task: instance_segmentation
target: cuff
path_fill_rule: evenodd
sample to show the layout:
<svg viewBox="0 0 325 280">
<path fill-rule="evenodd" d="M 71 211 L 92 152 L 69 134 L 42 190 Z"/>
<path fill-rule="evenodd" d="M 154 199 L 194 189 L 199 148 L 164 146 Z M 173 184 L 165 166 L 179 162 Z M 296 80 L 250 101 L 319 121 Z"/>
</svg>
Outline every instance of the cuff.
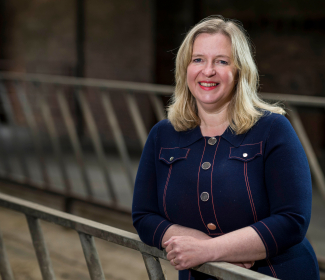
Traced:
<svg viewBox="0 0 325 280">
<path fill-rule="evenodd" d="M 166 220 L 162 220 L 157 226 L 155 230 L 153 235 L 152 242 L 153 246 L 157 247 L 159 249 L 163 249 L 161 245 L 162 240 L 165 233 L 170 226 L 173 225 L 173 224 Z"/>
<path fill-rule="evenodd" d="M 272 232 L 267 225 L 267 224 L 262 221 L 260 221 L 250 226 L 257 232 L 257 233 L 261 239 L 265 247 L 266 251 L 267 258 L 269 258 L 277 255 L 278 253 L 278 245 L 274 236 Z"/>
</svg>

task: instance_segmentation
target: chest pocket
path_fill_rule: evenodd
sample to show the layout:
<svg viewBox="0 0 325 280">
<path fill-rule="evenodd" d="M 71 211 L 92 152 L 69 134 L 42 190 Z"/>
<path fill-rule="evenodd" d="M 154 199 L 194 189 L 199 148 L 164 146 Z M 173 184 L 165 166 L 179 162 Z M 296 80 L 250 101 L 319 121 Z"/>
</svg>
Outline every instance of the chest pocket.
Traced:
<svg viewBox="0 0 325 280">
<path fill-rule="evenodd" d="M 177 161 L 181 160 L 186 159 L 189 153 L 190 149 L 184 148 L 161 148 L 159 156 L 159 159 L 164 162 L 168 164 L 171 164 Z"/>
<path fill-rule="evenodd" d="M 262 142 L 263 144 L 262 140 L 261 142 L 253 144 L 248 144 L 242 145 L 236 148 L 237 147 L 231 147 L 230 150 L 229 159 L 236 159 L 241 161 L 246 162 L 250 161 L 259 156 L 262 156 Z"/>
</svg>

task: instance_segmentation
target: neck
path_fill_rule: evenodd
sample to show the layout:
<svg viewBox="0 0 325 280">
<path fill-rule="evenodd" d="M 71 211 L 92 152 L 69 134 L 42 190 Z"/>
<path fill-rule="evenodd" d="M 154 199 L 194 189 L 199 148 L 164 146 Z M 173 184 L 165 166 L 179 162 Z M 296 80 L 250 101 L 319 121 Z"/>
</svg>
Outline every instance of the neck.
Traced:
<svg viewBox="0 0 325 280">
<path fill-rule="evenodd" d="M 200 126 L 202 135 L 205 136 L 218 136 L 222 135 L 229 125 L 228 114 L 228 108 L 229 102 L 222 107 L 215 111 L 210 111 L 203 108 L 198 108 L 198 114 L 200 118 L 201 122 Z"/>
</svg>

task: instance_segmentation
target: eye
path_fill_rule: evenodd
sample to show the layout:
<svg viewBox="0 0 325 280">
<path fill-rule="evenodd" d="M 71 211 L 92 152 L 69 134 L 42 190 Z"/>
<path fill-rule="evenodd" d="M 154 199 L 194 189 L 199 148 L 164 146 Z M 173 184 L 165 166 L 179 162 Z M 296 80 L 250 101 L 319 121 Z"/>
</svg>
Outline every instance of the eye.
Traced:
<svg viewBox="0 0 325 280">
<path fill-rule="evenodd" d="M 198 63 L 202 62 L 202 59 L 200 58 L 196 58 L 192 60 L 194 63 Z"/>
<path fill-rule="evenodd" d="M 219 60 L 218 63 L 225 65 L 226 65 L 230 64 L 228 62 L 223 60 Z"/>
</svg>

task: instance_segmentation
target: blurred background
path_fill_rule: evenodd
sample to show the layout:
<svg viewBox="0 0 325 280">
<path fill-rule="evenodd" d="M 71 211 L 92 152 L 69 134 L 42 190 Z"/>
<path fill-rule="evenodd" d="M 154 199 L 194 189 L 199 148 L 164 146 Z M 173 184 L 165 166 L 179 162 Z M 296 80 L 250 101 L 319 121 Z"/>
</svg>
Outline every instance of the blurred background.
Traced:
<svg viewBox="0 0 325 280">
<path fill-rule="evenodd" d="M 308 235 L 321 259 L 325 256 L 325 186 L 324 182 L 325 154 L 325 2 L 320 0 L 305 1 L 301 0 L 200 0 L 63 0 L 0 0 L 0 142 L 0 191 L 18 196 L 132 231 L 130 216 L 133 183 L 142 149 L 150 128 L 164 116 L 164 108 L 167 104 L 174 85 L 174 66 L 176 53 L 187 31 L 200 20 L 211 15 L 219 15 L 240 21 L 249 34 L 260 75 L 260 93 L 275 93 L 267 99 L 281 100 L 290 108 L 288 115 L 303 142 L 309 156 L 313 176 L 314 190 L 312 222 Z M 4 237 L 14 250 L 15 246 L 10 233 L 5 231 L 3 224 L 11 214 L 3 211 L 1 225 L 4 231 Z M 15 228 L 12 224 L 12 231 L 24 232 Z M 16 236 L 15 242 L 25 237 Z M 125 275 L 115 279 L 128 279 Z"/>
</svg>

